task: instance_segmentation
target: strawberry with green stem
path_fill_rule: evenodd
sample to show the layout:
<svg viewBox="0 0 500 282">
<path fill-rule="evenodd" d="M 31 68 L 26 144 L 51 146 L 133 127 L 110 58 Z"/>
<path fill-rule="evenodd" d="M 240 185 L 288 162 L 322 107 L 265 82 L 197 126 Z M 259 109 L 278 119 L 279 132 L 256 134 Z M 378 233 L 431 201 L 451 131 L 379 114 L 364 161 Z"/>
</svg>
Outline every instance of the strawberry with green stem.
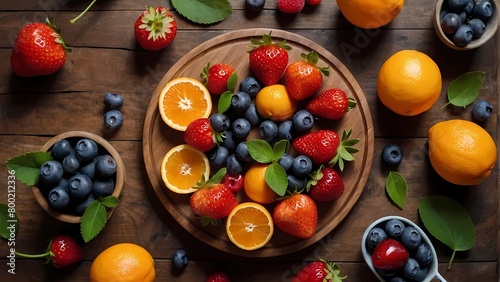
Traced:
<svg viewBox="0 0 500 282">
<path fill-rule="evenodd" d="M 134 32 L 136 39 L 140 46 L 149 51 L 157 51 L 165 48 L 171 44 L 176 36 L 177 32 L 177 23 L 166 7 L 158 7 L 154 8 L 151 6 L 146 6 L 145 10 L 137 19 L 134 26 Z"/>
<path fill-rule="evenodd" d="M 286 68 L 284 76 L 284 81 L 288 94 L 294 99 L 298 101 L 309 97 L 319 91 L 322 85 L 323 79 L 323 75 L 329 76 L 329 67 L 323 67 L 317 66 L 318 59 L 318 55 L 315 51 L 311 51 L 307 54 L 303 53 L 301 54 L 302 60 L 296 61 L 292 63 Z"/>
<path fill-rule="evenodd" d="M 330 261 L 319 259 L 320 260 L 310 262 L 300 270 L 297 274 L 290 282 L 340 282 L 348 276 L 340 277 L 340 269 L 338 265 Z"/>
<path fill-rule="evenodd" d="M 334 201 L 338 199 L 343 194 L 344 190 L 344 183 L 342 178 L 338 171 L 330 167 L 324 167 L 322 164 L 319 169 L 311 174 L 311 178 L 308 182 L 307 187 L 308 195 L 314 200 L 318 202 L 327 201 Z"/>
<path fill-rule="evenodd" d="M 313 99 L 307 103 L 306 109 L 315 116 L 335 120 L 342 118 L 348 111 L 356 107 L 356 103 L 355 99 L 351 97 L 347 97 L 346 93 L 340 89 L 336 88 L 331 88 L 324 91 Z"/>
<path fill-rule="evenodd" d="M 202 73 L 200 73 L 200 77 L 206 80 L 205 84 L 207 88 L 212 95 L 220 95 L 227 91 L 233 92 L 236 87 L 237 81 L 237 75 L 233 67 L 227 64 L 223 63 L 217 63 L 213 65 L 209 62 L 205 66 Z"/>
</svg>

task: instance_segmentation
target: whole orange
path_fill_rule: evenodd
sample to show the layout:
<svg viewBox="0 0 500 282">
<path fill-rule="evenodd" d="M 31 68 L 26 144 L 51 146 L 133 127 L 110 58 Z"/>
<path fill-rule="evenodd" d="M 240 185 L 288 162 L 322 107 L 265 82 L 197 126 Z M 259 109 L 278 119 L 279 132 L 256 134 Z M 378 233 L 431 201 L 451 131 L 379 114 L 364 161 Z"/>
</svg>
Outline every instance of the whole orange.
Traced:
<svg viewBox="0 0 500 282">
<path fill-rule="evenodd" d="M 404 0 L 337 0 L 338 7 L 346 19 L 353 24 L 358 27 L 366 29 L 371 29 L 380 27 L 385 25 L 392 21 L 400 12 L 404 5 Z"/>
<path fill-rule="evenodd" d="M 255 163 L 248 169 L 245 175 L 244 180 L 244 189 L 245 193 L 251 200 L 260 204 L 268 204 L 274 202 L 278 195 L 270 188 L 265 179 L 266 171 L 270 164 Z"/>
<path fill-rule="evenodd" d="M 255 104 L 258 112 L 263 118 L 267 118 L 276 121 L 283 121 L 291 118 L 296 111 L 297 107 L 297 101 L 291 98 L 288 93 L 284 85 L 276 84 L 274 85 L 266 86 L 259 91 L 255 99 Z"/>
</svg>

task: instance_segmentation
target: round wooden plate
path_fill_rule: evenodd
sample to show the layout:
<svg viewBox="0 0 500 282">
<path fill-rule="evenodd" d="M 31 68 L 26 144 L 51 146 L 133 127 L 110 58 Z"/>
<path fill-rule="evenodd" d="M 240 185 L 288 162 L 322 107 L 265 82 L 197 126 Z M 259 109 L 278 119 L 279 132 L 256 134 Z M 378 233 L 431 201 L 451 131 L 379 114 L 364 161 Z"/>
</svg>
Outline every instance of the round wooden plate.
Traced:
<svg viewBox="0 0 500 282">
<path fill-rule="evenodd" d="M 261 29 L 248 29 L 226 33 L 207 41 L 193 49 L 178 61 L 165 75 L 154 92 L 146 113 L 143 135 L 143 153 L 146 170 L 153 189 L 165 208 L 178 222 L 185 229 L 204 242 L 218 249 L 234 254 L 250 257 L 268 257 L 282 255 L 302 249 L 318 241 L 334 229 L 348 213 L 357 201 L 363 190 L 370 172 L 373 156 L 373 148 L 374 138 L 372 120 L 366 98 L 354 77 L 342 63 L 323 47 L 299 35 L 281 30 Z M 272 239 L 266 246 L 254 251 L 241 250 L 232 243 L 227 236 L 224 226 L 213 226 L 203 227 L 189 208 L 189 195 L 181 195 L 170 191 L 163 182 L 160 173 L 161 161 L 166 152 L 175 145 L 185 143 L 181 132 L 172 129 L 163 122 L 158 110 L 158 101 L 161 90 L 173 78 L 185 76 L 199 79 L 199 75 L 207 62 L 215 63 L 222 62 L 233 66 L 240 80 L 250 75 L 247 53 L 251 38 L 259 38 L 272 31 L 273 42 L 285 40 L 293 48 L 289 52 L 290 62 L 300 59 L 300 54 L 315 50 L 319 55 L 318 66 L 330 66 L 330 75 L 324 79 L 322 90 L 329 88 L 340 88 L 357 101 L 357 107 L 346 114 L 341 120 L 316 122 L 315 128 L 329 128 L 341 134 L 344 129 L 352 129 L 352 136 L 361 140 L 356 146 L 360 151 L 355 154 L 356 161 L 347 163 L 342 175 L 345 183 L 345 191 L 342 197 L 336 201 L 318 204 L 319 219 L 316 234 L 308 240 L 298 239 L 282 232 L 276 228 Z M 268 205 L 271 212 L 274 205 Z"/>
</svg>

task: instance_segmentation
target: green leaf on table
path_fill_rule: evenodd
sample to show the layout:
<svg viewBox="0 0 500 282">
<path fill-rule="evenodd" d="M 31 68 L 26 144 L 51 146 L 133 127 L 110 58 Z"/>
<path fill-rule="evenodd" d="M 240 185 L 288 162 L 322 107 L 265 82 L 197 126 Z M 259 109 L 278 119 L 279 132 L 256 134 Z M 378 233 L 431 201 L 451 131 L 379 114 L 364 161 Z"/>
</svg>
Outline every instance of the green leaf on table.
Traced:
<svg viewBox="0 0 500 282">
<path fill-rule="evenodd" d="M 263 140 L 259 139 L 253 139 L 246 141 L 246 145 L 247 145 L 250 156 L 256 161 L 260 163 L 268 163 L 273 162 L 275 158 L 273 149 L 269 143 Z"/>
<path fill-rule="evenodd" d="M 272 163 L 267 167 L 265 177 L 266 182 L 269 187 L 280 196 L 284 196 L 286 192 L 287 184 L 288 186 L 287 176 L 285 171 L 282 166 L 276 163 Z"/>
<path fill-rule="evenodd" d="M 222 21 L 229 16 L 232 12 L 232 7 L 228 0 L 171 0 L 172 6 L 176 9 L 178 13 L 185 17 L 189 20 L 195 23 L 202 24 L 211 24 Z"/>
<path fill-rule="evenodd" d="M 42 152 L 29 152 L 9 159 L 6 163 L 9 170 L 14 170 L 16 179 L 30 186 L 37 185 L 39 178 L 39 171 L 41 166 L 46 162 L 53 159 L 50 153 Z"/>
<path fill-rule="evenodd" d="M 104 206 L 108 208 L 113 208 L 119 205 L 119 199 L 117 197 L 113 196 L 108 196 L 103 198 L 102 199 L 101 201 Z"/>
<path fill-rule="evenodd" d="M 99 234 L 104 227 L 107 222 L 108 215 L 105 207 L 101 201 L 95 200 L 87 206 L 83 215 L 81 219 L 80 227 L 80 231 L 85 243 L 89 242 L 91 240 L 98 234 Z"/>
<path fill-rule="evenodd" d="M 475 71 L 471 72 L 468 72 L 461 75 L 451 82 L 448 88 L 447 94 L 449 102 L 440 108 L 443 108 L 449 104 L 461 107 L 465 107 L 471 104 L 478 96 L 484 80 L 485 76 L 485 72 L 479 71 Z"/>
<path fill-rule="evenodd" d="M 451 198 L 444 196 L 428 196 L 419 198 L 419 212 L 421 220 L 428 231 L 437 239 L 452 249 L 453 253 L 448 265 L 449 270 L 455 256 L 456 251 L 465 251 L 469 250 L 474 246 L 476 239 L 476 230 L 471 218 L 465 209 L 461 205 Z"/>
<path fill-rule="evenodd" d="M 13 208 L 9 208 L 7 204 L 0 203 L 0 236 L 7 240 L 11 237 L 11 234 L 17 234 L 19 227 L 19 221 L 14 209 Z"/>
<path fill-rule="evenodd" d="M 231 100 L 233 95 L 233 92 L 229 91 L 224 91 L 219 98 L 218 105 L 218 113 L 223 113 L 230 109 L 231 104 Z"/>
<path fill-rule="evenodd" d="M 407 193 L 407 183 L 403 176 L 398 172 L 390 171 L 388 176 L 386 180 L 386 190 L 391 200 L 402 210 L 404 209 L 406 201 Z"/>
</svg>

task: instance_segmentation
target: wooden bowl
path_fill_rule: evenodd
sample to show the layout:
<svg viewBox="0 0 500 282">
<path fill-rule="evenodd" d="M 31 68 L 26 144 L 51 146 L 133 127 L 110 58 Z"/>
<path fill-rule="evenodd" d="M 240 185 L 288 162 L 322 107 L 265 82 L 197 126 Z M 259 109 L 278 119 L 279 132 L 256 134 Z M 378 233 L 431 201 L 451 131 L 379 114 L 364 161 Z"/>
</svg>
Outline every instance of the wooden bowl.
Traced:
<svg viewBox="0 0 500 282">
<path fill-rule="evenodd" d="M 74 139 L 87 138 L 96 142 L 100 146 L 99 150 L 107 153 L 115 159 L 117 167 L 115 177 L 115 186 L 112 195 L 118 198 L 122 191 L 125 181 L 125 168 L 122 160 L 119 154 L 109 142 L 100 136 L 89 132 L 79 131 L 69 131 L 58 135 L 49 140 L 41 149 L 40 151 L 49 152 L 55 143 L 60 140 L 67 139 L 69 140 Z M 81 216 L 72 214 L 64 213 L 53 208 L 49 204 L 46 198 L 38 186 L 33 186 L 32 189 L 36 200 L 45 211 L 58 220 L 69 223 L 80 223 Z M 111 209 L 108 213 L 108 218 L 110 217 L 114 209 Z"/>
<path fill-rule="evenodd" d="M 443 43 L 449 47 L 458 50 L 471 50 L 479 47 L 486 43 L 488 40 L 494 36 L 497 30 L 498 26 L 499 11 L 498 10 L 499 5 L 497 0 L 490 0 L 494 8 L 494 12 L 490 19 L 485 22 L 486 27 L 486 31 L 481 37 L 477 39 L 473 39 L 471 43 L 463 47 L 455 45 L 455 43 L 442 31 L 440 21 L 440 14 L 442 10 L 446 0 L 438 0 L 436 4 L 434 18 L 433 20 L 435 32 Z"/>
</svg>

